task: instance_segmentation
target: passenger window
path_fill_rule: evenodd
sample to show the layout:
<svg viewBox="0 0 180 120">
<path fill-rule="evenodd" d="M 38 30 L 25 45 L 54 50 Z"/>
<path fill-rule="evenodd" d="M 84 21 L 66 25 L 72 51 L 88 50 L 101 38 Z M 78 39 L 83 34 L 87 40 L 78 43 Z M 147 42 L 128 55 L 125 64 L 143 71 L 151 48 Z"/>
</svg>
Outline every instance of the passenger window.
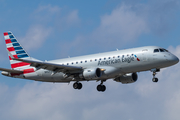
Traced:
<svg viewBox="0 0 180 120">
<path fill-rule="evenodd" d="M 97 59 L 94 60 L 97 61 Z"/>
<path fill-rule="evenodd" d="M 89 61 L 92 62 L 92 60 Z"/>
<path fill-rule="evenodd" d="M 72 63 L 73 65 L 73 62 Z"/>
<path fill-rule="evenodd" d="M 159 52 L 159 49 L 154 49 L 154 53 Z"/>
<path fill-rule="evenodd" d="M 87 61 L 88 60 L 84 61 L 87 62 Z"/>
<path fill-rule="evenodd" d="M 69 63 L 66 64 L 69 65 Z"/>
<path fill-rule="evenodd" d="M 102 58 L 98 59 L 101 60 L 101 59 Z"/>
<path fill-rule="evenodd" d="M 110 56 L 109 59 L 111 59 Z"/>
<path fill-rule="evenodd" d="M 106 58 L 103 59 L 106 60 Z"/>
<path fill-rule="evenodd" d="M 112 57 L 115 58 L 115 56 Z"/>
<path fill-rule="evenodd" d="M 117 57 L 120 58 L 120 56 Z"/>
<path fill-rule="evenodd" d="M 78 64 L 78 62 L 75 63 Z"/>
<path fill-rule="evenodd" d="M 81 63 L 83 63 L 82 60 Z"/>
</svg>

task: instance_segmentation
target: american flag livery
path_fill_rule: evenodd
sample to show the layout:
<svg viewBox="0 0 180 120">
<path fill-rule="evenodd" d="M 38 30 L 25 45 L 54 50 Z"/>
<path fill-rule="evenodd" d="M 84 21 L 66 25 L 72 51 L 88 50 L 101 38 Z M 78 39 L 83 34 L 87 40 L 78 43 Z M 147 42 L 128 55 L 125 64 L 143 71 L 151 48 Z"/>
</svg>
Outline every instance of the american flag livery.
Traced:
<svg viewBox="0 0 180 120">
<path fill-rule="evenodd" d="M 13 58 L 19 58 L 23 59 L 30 58 L 26 51 L 25 51 L 15 37 L 12 33 L 13 32 L 5 32 L 4 35 L 5 40 L 7 49 L 9 52 L 10 53 L 15 57 Z M 30 63 L 21 62 L 21 61 L 12 60 L 10 56 L 9 54 L 9 57 L 12 70 L 13 69 L 17 69 L 21 70 L 22 69 L 26 69 L 30 67 Z"/>
</svg>

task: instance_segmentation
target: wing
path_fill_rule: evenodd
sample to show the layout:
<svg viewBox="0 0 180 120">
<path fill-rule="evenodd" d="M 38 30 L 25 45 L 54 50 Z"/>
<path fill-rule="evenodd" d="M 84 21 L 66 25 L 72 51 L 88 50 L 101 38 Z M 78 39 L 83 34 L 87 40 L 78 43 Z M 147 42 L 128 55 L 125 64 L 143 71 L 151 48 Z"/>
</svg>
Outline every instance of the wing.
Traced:
<svg viewBox="0 0 180 120">
<path fill-rule="evenodd" d="M 82 67 L 72 66 L 62 65 L 54 63 L 49 62 L 45 62 L 37 60 L 31 59 L 25 59 L 15 58 L 8 50 L 8 53 L 13 60 L 21 61 L 23 62 L 30 63 L 31 66 L 36 67 L 37 71 L 39 69 L 45 69 L 53 71 L 53 74 L 52 75 L 58 72 L 69 73 L 79 73 L 83 70 Z"/>
<path fill-rule="evenodd" d="M 33 60 L 25 59 L 11 58 L 14 60 L 20 61 L 28 63 L 30 63 L 30 66 L 36 67 L 37 71 L 39 69 L 45 69 L 53 71 L 56 73 L 58 72 L 71 73 L 78 73 L 82 71 L 83 70 L 82 67 L 72 66 L 62 65 L 54 63 L 48 62 L 39 61 Z"/>
</svg>

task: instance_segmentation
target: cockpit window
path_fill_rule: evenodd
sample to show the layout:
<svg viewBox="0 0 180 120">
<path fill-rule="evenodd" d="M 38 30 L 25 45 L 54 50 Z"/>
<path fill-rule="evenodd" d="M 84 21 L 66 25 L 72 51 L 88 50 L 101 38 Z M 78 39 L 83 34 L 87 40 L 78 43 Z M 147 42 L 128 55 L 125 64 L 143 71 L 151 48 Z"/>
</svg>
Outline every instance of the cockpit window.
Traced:
<svg viewBox="0 0 180 120">
<path fill-rule="evenodd" d="M 159 49 L 161 53 L 162 52 L 167 52 L 163 49 Z"/>
<path fill-rule="evenodd" d="M 159 49 L 154 49 L 154 53 L 159 52 Z"/>
<path fill-rule="evenodd" d="M 169 52 L 168 50 L 164 49 L 163 48 L 164 51 Z"/>
<path fill-rule="evenodd" d="M 160 52 L 169 52 L 169 51 L 163 48 L 159 48 Z"/>
</svg>

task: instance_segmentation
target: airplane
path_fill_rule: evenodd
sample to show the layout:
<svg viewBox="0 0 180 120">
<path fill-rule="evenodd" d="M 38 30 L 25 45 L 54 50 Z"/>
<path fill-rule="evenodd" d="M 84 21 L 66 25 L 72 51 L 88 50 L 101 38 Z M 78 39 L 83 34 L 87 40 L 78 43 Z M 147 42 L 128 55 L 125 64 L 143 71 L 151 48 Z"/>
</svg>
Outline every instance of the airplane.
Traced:
<svg viewBox="0 0 180 120">
<path fill-rule="evenodd" d="M 83 56 L 67 58 L 55 60 L 47 61 L 42 61 L 29 56 L 28 54 L 21 45 L 15 37 L 12 32 L 8 31 L 9 32 L 4 32 L 4 36 L 8 54 L 11 66 L 11 69 L 1 68 L 2 74 L 3 75 L 10 77 L 26 79 L 45 82 L 61 83 L 62 82 L 69 83 L 73 81 L 73 88 L 80 90 L 82 87 L 82 81 L 94 81 L 92 80 L 100 81 L 100 83 L 97 87 L 97 91 L 102 92 L 106 91 L 106 87 L 103 83 L 107 80 L 112 79 L 117 82 L 121 82 L 123 84 L 133 83 L 137 81 L 138 77 L 137 73 L 144 71 L 151 71 L 153 74 L 152 82 L 158 82 L 158 78 L 156 78 L 157 72 L 160 72 L 160 69 L 174 65 L 178 63 L 179 59 L 174 55 L 167 50 L 163 48 L 155 46 L 149 46 L 120 50 L 102 53 L 94 54 Z"/>
</svg>

